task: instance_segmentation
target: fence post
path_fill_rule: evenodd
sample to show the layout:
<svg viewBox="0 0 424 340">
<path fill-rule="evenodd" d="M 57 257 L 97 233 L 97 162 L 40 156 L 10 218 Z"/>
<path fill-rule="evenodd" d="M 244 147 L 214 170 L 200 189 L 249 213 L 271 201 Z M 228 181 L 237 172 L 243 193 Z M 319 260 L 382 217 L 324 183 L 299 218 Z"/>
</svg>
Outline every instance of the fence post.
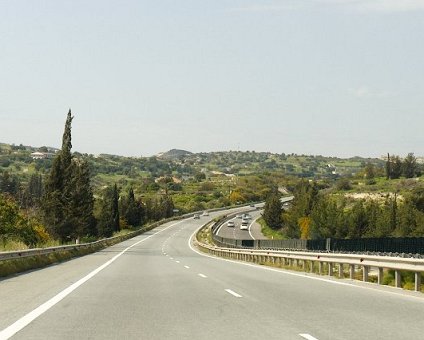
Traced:
<svg viewBox="0 0 424 340">
<path fill-rule="evenodd" d="M 339 263 L 339 278 L 343 278 L 344 274 L 343 276 L 343 263 Z"/>
<path fill-rule="evenodd" d="M 401 287 L 401 275 L 400 270 L 395 270 L 395 285 L 398 289 L 399 288 Z"/>
<path fill-rule="evenodd" d="M 369 266 L 363 266 L 363 280 L 364 282 L 368 282 Z"/>
<path fill-rule="evenodd" d="M 415 272 L 415 291 L 420 291 L 421 289 L 421 272 Z"/>
<path fill-rule="evenodd" d="M 379 267 L 378 270 L 378 283 L 380 286 L 383 282 L 383 277 L 384 275 L 383 268 Z"/>
</svg>

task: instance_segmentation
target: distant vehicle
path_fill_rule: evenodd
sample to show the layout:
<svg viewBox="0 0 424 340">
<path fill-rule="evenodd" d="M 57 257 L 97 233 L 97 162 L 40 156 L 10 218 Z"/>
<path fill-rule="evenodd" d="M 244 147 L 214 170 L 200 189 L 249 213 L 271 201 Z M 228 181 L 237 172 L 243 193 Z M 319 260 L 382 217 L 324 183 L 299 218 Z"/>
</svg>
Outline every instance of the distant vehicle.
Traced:
<svg viewBox="0 0 424 340">
<path fill-rule="evenodd" d="M 244 214 L 242 218 L 248 220 L 252 218 L 251 215 L 250 215 L 246 213 L 247 214 Z"/>
<path fill-rule="evenodd" d="M 250 207 L 255 207 L 255 204 L 250 204 Z"/>
<path fill-rule="evenodd" d="M 237 217 L 235 218 L 240 218 L 240 219 L 244 216 L 240 214 L 239 214 L 235 216 Z"/>
<path fill-rule="evenodd" d="M 200 215 L 198 214 L 194 214 L 193 218 L 196 219 L 200 219 Z"/>
<path fill-rule="evenodd" d="M 235 227 L 235 222 L 233 221 L 228 221 L 227 223 L 227 227 Z"/>
<path fill-rule="evenodd" d="M 240 230 L 248 230 L 248 222 L 247 220 L 243 220 L 240 227 Z"/>
<path fill-rule="evenodd" d="M 206 211 L 204 211 L 202 215 L 203 216 L 209 216 L 209 213 Z"/>
</svg>

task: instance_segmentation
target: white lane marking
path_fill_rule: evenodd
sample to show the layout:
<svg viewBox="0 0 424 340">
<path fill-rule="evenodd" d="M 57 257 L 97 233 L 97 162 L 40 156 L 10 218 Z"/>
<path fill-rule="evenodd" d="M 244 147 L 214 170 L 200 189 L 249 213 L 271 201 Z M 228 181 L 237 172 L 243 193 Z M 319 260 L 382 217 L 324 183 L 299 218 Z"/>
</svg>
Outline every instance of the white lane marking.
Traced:
<svg viewBox="0 0 424 340">
<path fill-rule="evenodd" d="M 276 272 L 284 275 L 288 275 L 300 277 L 313 280 L 326 282 L 331 284 L 347 286 L 353 288 L 371 290 L 375 292 L 385 293 L 387 294 L 394 295 L 405 298 L 409 298 L 418 301 L 424 302 L 424 299 L 420 296 L 414 296 L 387 290 L 381 290 L 377 288 L 382 287 L 386 286 L 378 286 L 374 287 L 370 286 L 362 286 L 352 283 L 343 282 L 335 281 L 315 276 L 309 276 L 308 273 L 297 273 L 285 270 L 277 269 L 261 265 L 254 264 L 240 261 L 236 261 L 215 256 L 209 255 L 200 251 L 196 249 L 192 246 L 192 240 L 195 236 L 198 230 L 196 230 L 188 240 L 188 245 L 191 250 L 201 256 L 207 257 L 216 260 L 229 262 L 237 264 L 256 268 L 262 270 L 266 270 Z"/>
<path fill-rule="evenodd" d="M 56 304 L 59 302 L 72 292 L 97 274 L 102 270 L 107 267 L 111 264 L 130 249 L 156 235 L 180 223 L 185 222 L 182 220 L 156 232 L 131 245 L 116 255 L 111 259 L 105 263 L 59 293 L 50 299 L 15 322 L 0 332 L 0 340 L 7 340 L 25 327 Z"/>
<path fill-rule="evenodd" d="M 186 265 L 184 267 L 187 269 L 191 268 L 190 267 Z"/>
<path fill-rule="evenodd" d="M 177 260 L 177 261 L 174 262 L 179 263 L 181 262 Z"/>
<path fill-rule="evenodd" d="M 171 257 L 170 256 L 170 260 L 173 260 L 175 258 Z"/>
<path fill-rule="evenodd" d="M 243 297 L 239 294 L 235 292 L 230 289 L 225 289 L 226 292 L 238 298 L 239 298 Z"/>
<path fill-rule="evenodd" d="M 254 241 L 255 239 L 252 234 L 251 231 L 251 227 L 256 220 L 257 218 L 253 220 L 250 224 L 248 228 L 248 231 L 250 236 Z"/>
<path fill-rule="evenodd" d="M 203 274 L 200 273 L 197 275 L 203 278 L 207 278 L 207 276 Z"/>
<path fill-rule="evenodd" d="M 318 339 L 314 337 L 309 334 L 299 334 L 300 336 L 308 340 L 318 340 Z"/>
</svg>

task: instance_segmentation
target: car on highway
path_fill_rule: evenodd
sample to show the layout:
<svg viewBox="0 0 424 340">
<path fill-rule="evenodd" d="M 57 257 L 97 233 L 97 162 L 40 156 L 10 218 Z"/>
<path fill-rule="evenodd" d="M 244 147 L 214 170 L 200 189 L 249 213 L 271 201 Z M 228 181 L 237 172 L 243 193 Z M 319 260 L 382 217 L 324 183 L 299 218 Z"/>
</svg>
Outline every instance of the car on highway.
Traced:
<svg viewBox="0 0 424 340">
<path fill-rule="evenodd" d="M 235 227 L 235 222 L 230 220 L 230 221 L 227 222 L 227 227 Z"/>
<path fill-rule="evenodd" d="M 248 230 L 248 222 L 247 220 L 243 220 L 240 227 L 240 230 Z"/>
<path fill-rule="evenodd" d="M 194 214 L 193 217 L 195 219 L 200 219 L 200 215 L 198 214 Z"/>
<path fill-rule="evenodd" d="M 206 211 L 204 211 L 202 215 L 203 216 L 209 216 L 209 213 Z"/>
<path fill-rule="evenodd" d="M 248 220 L 252 218 L 250 214 L 247 213 L 243 215 L 242 218 Z"/>
<path fill-rule="evenodd" d="M 237 213 L 236 218 L 240 218 L 240 219 L 244 216 L 242 214 L 238 214 Z"/>
</svg>

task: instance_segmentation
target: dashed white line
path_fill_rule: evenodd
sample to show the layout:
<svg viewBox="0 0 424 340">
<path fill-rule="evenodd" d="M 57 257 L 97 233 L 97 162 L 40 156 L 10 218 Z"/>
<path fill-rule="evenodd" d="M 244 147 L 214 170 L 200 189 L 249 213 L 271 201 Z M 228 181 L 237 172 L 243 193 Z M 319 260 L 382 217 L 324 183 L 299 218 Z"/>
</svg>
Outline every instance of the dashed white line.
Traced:
<svg viewBox="0 0 424 340">
<path fill-rule="evenodd" d="M 239 298 L 243 297 L 239 294 L 235 292 L 230 289 L 225 289 L 226 292 L 238 298 Z"/>
<path fill-rule="evenodd" d="M 186 265 L 184 267 L 187 269 L 191 268 L 190 267 Z"/>
<path fill-rule="evenodd" d="M 173 260 L 175 258 L 171 257 L 170 256 L 170 260 Z"/>
<path fill-rule="evenodd" d="M 309 334 L 298 334 L 305 339 L 310 340 L 318 340 L 318 339 L 314 337 Z"/>
<path fill-rule="evenodd" d="M 179 263 L 181 262 L 177 260 L 177 261 L 174 262 Z"/>
<path fill-rule="evenodd" d="M 200 273 L 197 275 L 203 278 L 207 278 L 207 276 L 203 274 Z"/>
</svg>

